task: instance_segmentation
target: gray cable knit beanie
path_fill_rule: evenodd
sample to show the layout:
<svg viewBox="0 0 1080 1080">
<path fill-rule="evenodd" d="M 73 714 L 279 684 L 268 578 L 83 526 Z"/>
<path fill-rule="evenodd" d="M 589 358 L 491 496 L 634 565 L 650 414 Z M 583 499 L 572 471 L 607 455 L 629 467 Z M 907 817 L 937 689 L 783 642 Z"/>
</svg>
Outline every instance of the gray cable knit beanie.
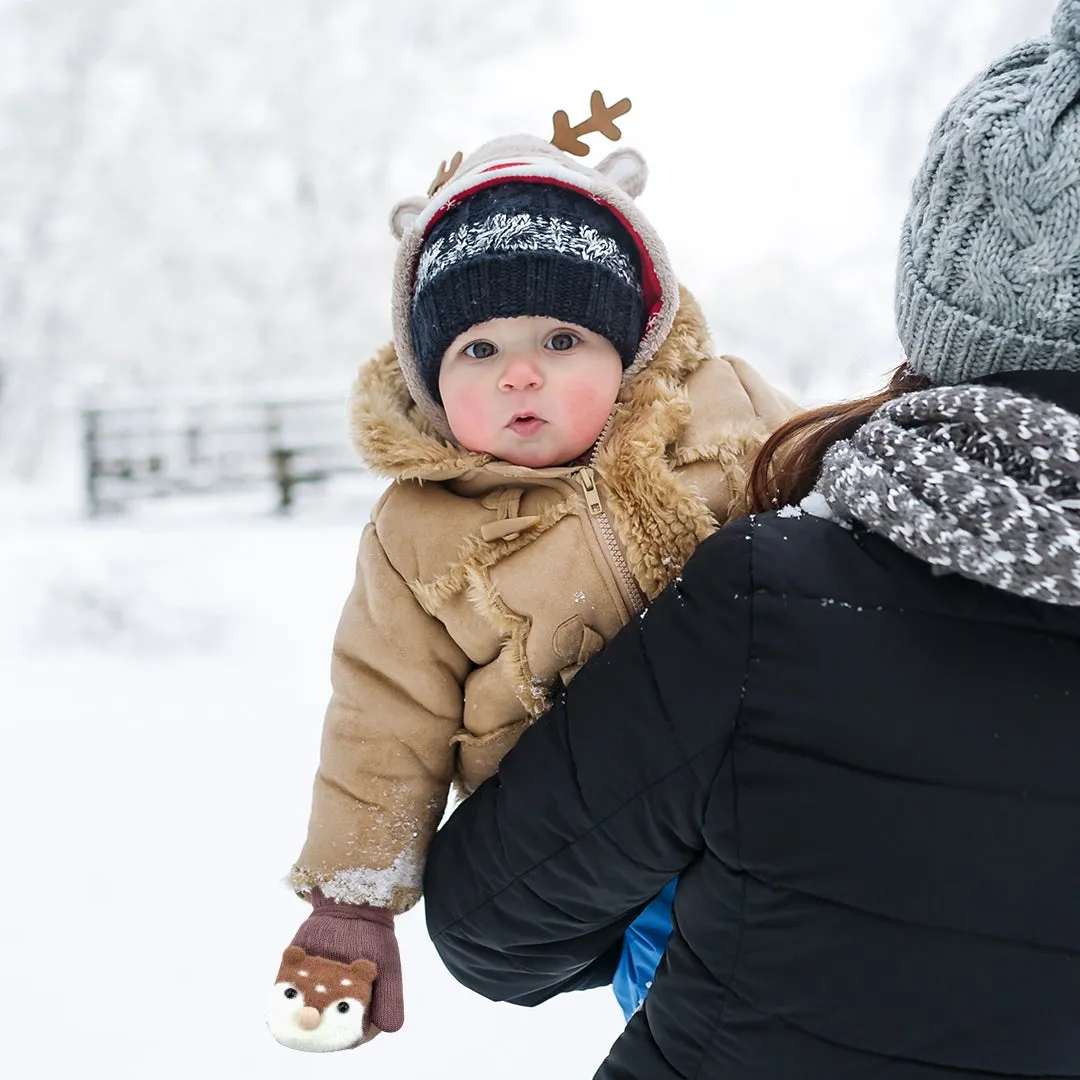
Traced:
<svg viewBox="0 0 1080 1080">
<path fill-rule="evenodd" d="M 950 385 L 1005 371 L 1053 369 L 1080 372 L 1080 0 L 1061 0 L 1053 17 L 1050 37 L 1018 46 L 965 88 L 946 110 L 931 135 L 929 150 L 915 182 L 900 242 L 896 296 L 897 329 L 909 366 L 938 385 Z"/>
</svg>

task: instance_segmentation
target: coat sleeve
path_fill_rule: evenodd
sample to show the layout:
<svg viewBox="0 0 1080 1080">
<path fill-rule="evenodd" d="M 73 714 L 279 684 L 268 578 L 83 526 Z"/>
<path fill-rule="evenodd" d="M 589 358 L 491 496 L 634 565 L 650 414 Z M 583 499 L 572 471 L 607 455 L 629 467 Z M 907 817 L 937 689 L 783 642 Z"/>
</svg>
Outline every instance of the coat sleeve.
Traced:
<svg viewBox="0 0 1080 1080">
<path fill-rule="evenodd" d="M 437 835 L 426 863 L 425 906 L 430 935 L 445 964 L 458 980 L 488 998 L 533 1005 L 563 991 L 610 980 L 613 956 L 625 929 L 645 904 L 703 852 L 703 819 L 738 718 L 752 642 L 750 526 L 742 520 L 705 541 L 677 579 L 580 672 L 554 706 L 527 731 L 493 776 L 456 810 Z"/>
<path fill-rule="evenodd" d="M 332 696 L 326 713 L 306 844 L 292 872 L 292 885 L 302 894 L 317 885 L 327 897 L 344 902 L 374 905 L 401 912 L 419 899 L 424 855 L 444 810 L 454 767 L 452 740 L 462 724 L 463 682 L 471 665 L 442 623 L 424 610 L 388 558 L 373 523 L 368 525 L 361 540 L 354 586 L 346 602 L 335 637 L 331 668 Z"/>
</svg>

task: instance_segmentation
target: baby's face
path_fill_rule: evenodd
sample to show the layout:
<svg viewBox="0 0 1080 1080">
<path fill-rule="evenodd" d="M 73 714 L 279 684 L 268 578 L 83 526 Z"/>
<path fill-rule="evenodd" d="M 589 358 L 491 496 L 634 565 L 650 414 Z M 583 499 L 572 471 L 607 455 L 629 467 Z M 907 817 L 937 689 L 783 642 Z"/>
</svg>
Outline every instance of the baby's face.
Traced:
<svg viewBox="0 0 1080 1080">
<path fill-rule="evenodd" d="M 513 464 L 537 468 L 568 463 L 586 452 L 599 436 L 613 408 L 624 372 L 619 354 L 607 339 L 579 326 L 542 316 L 493 319 L 476 325 L 453 342 L 443 356 L 438 384 L 449 424 L 458 442 L 466 449 L 490 454 Z"/>
</svg>

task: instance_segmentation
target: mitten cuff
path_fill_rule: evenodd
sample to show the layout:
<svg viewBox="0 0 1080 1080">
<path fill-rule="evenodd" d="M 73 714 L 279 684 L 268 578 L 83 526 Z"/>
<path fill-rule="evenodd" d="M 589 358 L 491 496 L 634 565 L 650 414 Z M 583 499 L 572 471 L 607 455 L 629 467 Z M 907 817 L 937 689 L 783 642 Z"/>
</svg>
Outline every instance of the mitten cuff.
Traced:
<svg viewBox="0 0 1080 1080">
<path fill-rule="evenodd" d="M 343 903 L 326 898 L 318 888 L 313 888 L 310 895 L 314 915 L 345 919 L 362 919 L 382 926 L 393 927 L 394 921 L 394 913 L 388 909 L 375 907 L 368 905 L 359 905 Z"/>
</svg>

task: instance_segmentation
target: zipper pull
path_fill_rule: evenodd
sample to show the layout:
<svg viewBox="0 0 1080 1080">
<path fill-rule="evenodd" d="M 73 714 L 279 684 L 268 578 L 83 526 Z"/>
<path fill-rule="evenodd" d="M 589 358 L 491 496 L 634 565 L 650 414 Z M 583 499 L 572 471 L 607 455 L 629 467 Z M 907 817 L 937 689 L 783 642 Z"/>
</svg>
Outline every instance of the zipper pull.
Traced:
<svg viewBox="0 0 1080 1080">
<path fill-rule="evenodd" d="M 582 485 L 588 509 L 593 516 L 601 516 L 603 512 L 602 504 L 596 487 L 594 474 L 592 468 L 586 467 L 581 469 L 578 475 Z"/>
</svg>

